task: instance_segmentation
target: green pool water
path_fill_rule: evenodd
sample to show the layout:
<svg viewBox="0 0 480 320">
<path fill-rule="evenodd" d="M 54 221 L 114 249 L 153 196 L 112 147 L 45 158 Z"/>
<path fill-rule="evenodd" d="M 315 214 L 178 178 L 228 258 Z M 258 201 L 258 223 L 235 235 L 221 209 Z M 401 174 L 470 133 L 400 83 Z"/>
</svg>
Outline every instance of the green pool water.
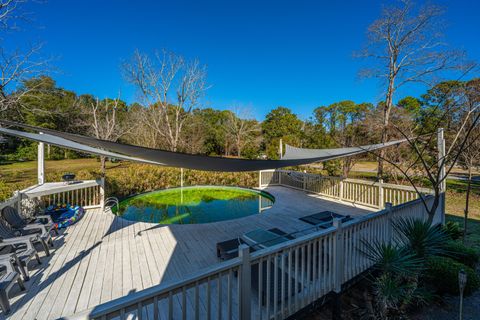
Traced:
<svg viewBox="0 0 480 320">
<path fill-rule="evenodd" d="M 128 220 L 146 222 L 165 224 L 185 224 L 206 223 L 234 219 L 260 213 L 272 206 L 274 202 L 274 197 L 268 193 L 244 188 L 232 187 L 204 186 L 177 188 L 156 191 L 135 196 L 126 199 L 120 202 L 120 207 L 118 215 Z"/>
</svg>

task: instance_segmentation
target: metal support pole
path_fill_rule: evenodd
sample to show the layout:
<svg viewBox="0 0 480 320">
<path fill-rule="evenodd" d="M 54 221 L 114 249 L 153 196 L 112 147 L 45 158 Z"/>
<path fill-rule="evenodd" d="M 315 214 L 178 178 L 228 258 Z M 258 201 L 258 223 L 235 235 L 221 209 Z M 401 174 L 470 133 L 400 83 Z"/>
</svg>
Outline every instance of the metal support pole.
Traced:
<svg viewBox="0 0 480 320">
<path fill-rule="evenodd" d="M 251 320 L 251 275 L 250 252 L 250 248 L 245 244 L 239 245 L 239 256 L 241 260 L 240 271 L 241 280 L 240 287 L 241 285 L 240 298 L 240 312 L 239 319 L 246 320 Z"/>
<path fill-rule="evenodd" d="M 38 184 L 44 184 L 45 180 L 45 172 L 44 157 L 45 159 L 44 150 L 44 145 L 43 141 L 38 143 L 37 162 L 37 172 Z M 41 131 L 40 134 L 44 134 Z"/>
<path fill-rule="evenodd" d="M 105 177 L 101 177 L 100 180 L 100 190 L 99 188 L 100 196 L 100 205 L 103 212 L 105 209 Z"/>
<path fill-rule="evenodd" d="M 444 129 L 439 127 L 437 134 L 438 154 L 438 163 L 440 172 L 439 178 L 441 182 L 439 186 L 440 188 L 440 221 L 442 225 L 445 224 L 445 204 L 446 182 L 445 157 L 446 155 L 445 147 Z"/>
<path fill-rule="evenodd" d="M 279 141 L 279 154 L 281 160 L 283 156 L 283 142 L 281 138 Z"/>
</svg>

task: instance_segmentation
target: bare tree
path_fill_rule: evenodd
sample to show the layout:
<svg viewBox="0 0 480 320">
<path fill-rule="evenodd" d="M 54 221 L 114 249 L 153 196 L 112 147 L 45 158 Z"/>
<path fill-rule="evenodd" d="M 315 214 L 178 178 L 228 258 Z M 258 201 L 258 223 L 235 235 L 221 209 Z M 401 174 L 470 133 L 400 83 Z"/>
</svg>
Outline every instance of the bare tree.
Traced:
<svg viewBox="0 0 480 320">
<path fill-rule="evenodd" d="M 248 141 L 249 136 L 256 132 L 260 131 L 259 123 L 250 116 L 250 112 L 246 109 L 235 109 L 228 113 L 228 117 L 226 126 L 227 136 L 229 136 L 233 142 L 238 157 L 240 157 L 242 152 L 243 148 Z"/>
<path fill-rule="evenodd" d="M 49 60 L 44 60 L 39 58 L 39 54 L 42 44 L 37 44 L 24 48 L 17 48 L 13 50 L 6 50 L 4 43 L 4 39 L 8 32 L 18 29 L 18 21 L 28 21 L 26 13 L 21 6 L 28 1 L 24 0 L 0 0 L 0 31 L 2 31 L 0 38 L 0 112 L 14 109 L 18 107 L 21 97 L 29 92 L 24 91 L 20 92 L 14 92 L 14 87 L 23 80 L 36 75 L 43 71 Z"/>
<path fill-rule="evenodd" d="M 186 61 L 183 57 L 167 51 L 157 52 L 151 57 L 136 50 L 131 62 L 123 64 L 127 80 L 136 86 L 144 100 L 147 111 L 144 118 L 144 124 L 159 134 L 166 142 L 170 151 L 177 151 L 179 146 L 183 128 L 193 109 L 199 107 L 199 101 L 206 89 L 206 67 L 201 65 L 198 60 Z"/>
<path fill-rule="evenodd" d="M 97 97 L 96 99 L 87 101 L 84 107 L 89 111 L 87 111 L 90 116 L 88 121 L 90 125 L 89 128 L 92 134 L 98 139 L 106 140 L 115 142 L 124 135 L 133 129 L 134 124 L 130 123 L 127 125 L 121 115 L 122 110 L 119 109 L 124 108 L 126 112 L 126 107 L 120 99 L 118 98 L 112 100 L 108 99 L 100 100 Z M 106 170 L 106 160 L 105 156 L 101 156 L 101 172 L 102 176 L 105 176 Z"/>
<path fill-rule="evenodd" d="M 445 201 L 446 179 L 453 169 L 459 162 L 465 151 L 469 149 L 472 144 L 480 139 L 480 133 L 478 130 L 480 123 L 480 105 L 477 104 L 475 107 L 464 113 L 463 117 L 458 120 L 458 124 L 450 129 L 450 138 L 446 147 L 444 156 L 439 157 L 435 157 L 441 146 L 435 143 L 435 133 L 426 135 L 421 132 L 417 137 L 413 138 L 401 127 L 393 125 L 394 129 L 407 140 L 408 145 L 413 152 L 413 156 L 411 162 L 397 163 L 391 160 L 387 157 L 383 157 L 380 152 L 372 152 L 378 157 L 387 162 L 401 172 L 406 179 L 414 188 L 422 201 L 429 216 L 429 220 L 432 221 L 439 206 L 443 206 Z M 435 117 L 434 129 L 437 130 L 441 128 L 451 113 L 458 113 L 459 109 L 464 108 L 465 97 L 459 97 L 453 104 L 450 98 L 445 94 L 442 99 L 438 99 L 438 105 L 426 117 Z M 434 200 L 431 206 L 428 205 L 423 194 L 418 189 L 415 182 L 418 176 L 411 173 L 420 171 L 427 180 L 434 193 Z M 438 110 L 442 110 L 439 116 L 435 114 Z"/>
<path fill-rule="evenodd" d="M 465 241 L 468 225 L 469 207 L 472 184 L 473 168 L 480 166 L 480 124 L 474 125 L 472 122 L 476 115 L 480 113 L 480 79 L 476 79 L 469 81 L 463 86 L 465 101 L 465 105 L 462 116 L 464 124 L 468 127 L 474 126 L 470 136 L 466 138 L 467 142 L 465 147 L 461 152 L 459 162 L 467 171 L 467 176 L 468 180 L 465 200 L 464 217 L 464 230 L 463 241 Z"/>
<path fill-rule="evenodd" d="M 387 141 L 390 116 L 394 103 L 395 94 L 400 87 L 410 83 L 421 83 L 429 85 L 436 81 L 436 77 L 443 71 L 460 67 L 459 61 L 463 53 L 456 51 L 449 50 L 444 42 L 441 30 L 443 25 L 440 19 L 443 13 L 443 9 L 435 5 L 425 5 L 417 11 L 410 0 L 402 0 L 398 6 L 385 7 L 380 18 L 372 23 L 368 29 L 368 43 L 366 49 L 357 55 L 361 57 L 374 58 L 374 66 L 361 72 L 362 76 L 379 78 L 383 81 L 386 88 L 385 93 L 385 103 L 383 107 L 383 126 L 381 138 L 381 142 Z M 383 159 L 386 154 L 382 151 L 379 158 L 378 169 L 378 178 L 383 177 Z"/>
</svg>

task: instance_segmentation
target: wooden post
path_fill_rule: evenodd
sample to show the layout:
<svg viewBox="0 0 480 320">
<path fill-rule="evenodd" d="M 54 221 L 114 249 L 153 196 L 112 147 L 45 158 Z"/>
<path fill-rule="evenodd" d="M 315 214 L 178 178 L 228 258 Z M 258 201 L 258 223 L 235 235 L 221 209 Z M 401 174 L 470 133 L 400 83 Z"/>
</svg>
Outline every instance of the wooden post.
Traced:
<svg viewBox="0 0 480 320">
<path fill-rule="evenodd" d="M 335 218 L 333 221 L 333 225 L 336 229 L 334 240 L 333 248 L 334 250 L 333 255 L 333 270 L 335 271 L 334 276 L 335 281 L 334 284 L 334 295 L 333 306 L 332 319 L 337 320 L 341 319 L 341 299 L 342 285 L 344 277 L 344 243 L 343 239 L 344 237 L 342 227 L 342 220 L 339 218 Z"/>
<path fill-rule="evenodd" d="M 343 182 L 344 178 L 342 177 L 340 177 L 339 190 L 339 197 L 338 197 L 341 202 L 343 198 L 344 188 L 344 184 Z"/>
<path fill-rule="evenodd" d="M 37 162 L 37 172 L 38 184 L 44 184 L 45 180 L 45 176 L 44 155 L 44 145 L 43 141 L 38 143 Z M 41 131 L 40 134 L 44 134 Z"/>
<path fill-rule="evenodd" d="M 100 179 L 100 204 L 102 211 L 105 209 L 105 179 L 106 178 L 102 177 Z"/>
<path fill-rule="evenodd" d="M 440 167 L 440 171 L 439 180 L 443 182 L 440 183 L 440 204 L 439 208 L 440 214 L 440 221 L 442 225 L 445 224 L 445 204 L 446 182 L 445 159 L 446 154 L 445 148 L 444 129 L 439 127 L 437 134 L 438 159 L 438 164 Z"/>
<path fill-rule="evenodd" d="M 383 209 L 385 207 L 384 196 L 383 179 L 379 179 L 378 184 L 379 191 L 378 196 L 378 205 L 379 209 Z"/>
<path fill-rule="evenodd" d="M 246 320 L 251 320 L 251 274 L 250 253 L 249 246 L 243 244 L 239 246 L 239 256 L 241 260 L 240 271 L 241 278 L 240 289 L 240 300 L 239 298 L 240 306 L 240 312 L 239 319 Z"/>
</svg>

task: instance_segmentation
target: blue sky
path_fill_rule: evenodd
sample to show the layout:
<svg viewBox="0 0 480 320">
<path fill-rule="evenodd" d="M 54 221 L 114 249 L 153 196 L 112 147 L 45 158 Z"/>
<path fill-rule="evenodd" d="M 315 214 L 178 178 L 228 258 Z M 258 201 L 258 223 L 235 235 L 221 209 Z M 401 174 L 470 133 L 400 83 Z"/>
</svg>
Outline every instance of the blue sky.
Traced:
<svg viewBox="0 0 480 320">
<path fill-rule="evenodd" d="M 190 58 L 197 58 L 208 67 L 208 82 L 211 86 L 206 95 L 205 104 L 215 108 L 245 107 L 251 109 L 256 118 L 263 119 L 270 109 L 280 105 L 289 107 L 302 118 L 307 118 L 315 107 L 346 99 L 376 103 L 381 99 L 382 87 L 373 79 L 361 80 L 357 75 L 360 68 L 367 66 L 366 62 L 352 57 L 353 51 L 363 48 L 367 26 L 380 15 L 380 1 L 264 1 L 136 1 L 50 0 L 45 3 L 30 4 L 27 9 L 35 14 L 35 25 L 15 35 L 15 41 L 20 45 L 36 41 L 46 42 L 42 54 L 56 57 L 53 63 L 60 72 L 52 74 L 60 86 L 81 93 L 91 93 L 100 97 L 114 97 L 120 92 L 123 99 L 129 102 L 135 101 L 135 90 L 122 79 L 121 66 L 123 60 L 128 59 L 136 48 L 146 52 L 166 48 Z M 447 6 L 447 40 L 452 47 L 466 50 L 470 59 L 480 62 L 480 45 L 478 33 L 479 1 L 443 1 L 437 3 Z M 415 95 L 424 92 L 422 87 L 408 87 L 401 93 Z"/>
</svg>

